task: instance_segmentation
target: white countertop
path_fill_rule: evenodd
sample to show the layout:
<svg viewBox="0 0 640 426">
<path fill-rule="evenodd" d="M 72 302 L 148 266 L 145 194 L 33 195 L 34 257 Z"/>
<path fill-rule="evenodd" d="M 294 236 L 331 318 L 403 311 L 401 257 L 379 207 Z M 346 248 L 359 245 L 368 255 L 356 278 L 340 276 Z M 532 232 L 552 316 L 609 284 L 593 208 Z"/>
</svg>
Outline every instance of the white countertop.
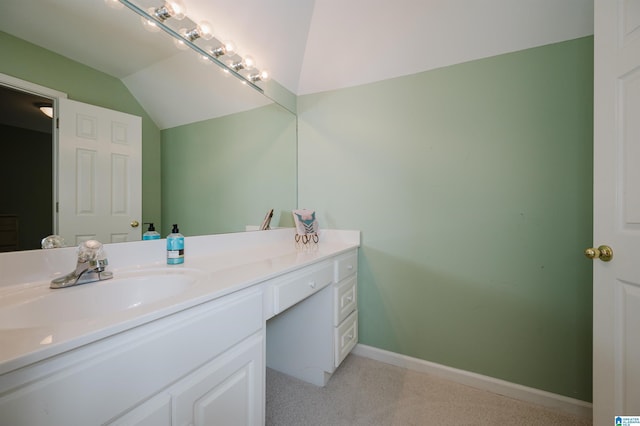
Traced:
<svg viewBox="0 0 640 426">
<path fill-rule="evenodd" d="M 320 243 L 306 245 L 294 243 L 294 229 L 252 232 L 185 238 L 185 264 L 166 267 L 165 254 L 166 240 L 159 240 L 105 245 L 111 270 L 116 278 L 133 272 L 165 268 L 195 273 L 199 281 L 178 295 L 128 309 L 111 312 L 92 318 L 24 328 L 11 328 L 10 324 L 2 324 L 2 310 L 10 309 L 22 301 L 47 296 L 53 291 L 57 297 L 72 296 L 86 298 L 95 302 L 98 286 L 109 286 L 109 280 L 56 290 L 48 289 L 51 279 L 71 271 L 75 266 L 75 248 L 9 253 L 0 255 L 0 361 L 0 375 L 174 313 L 255 285 L 269 279 L 341 253 L 359 246 L 359 231 L 345 231 L 325 230 L 320 232 Z"/>
</svg>

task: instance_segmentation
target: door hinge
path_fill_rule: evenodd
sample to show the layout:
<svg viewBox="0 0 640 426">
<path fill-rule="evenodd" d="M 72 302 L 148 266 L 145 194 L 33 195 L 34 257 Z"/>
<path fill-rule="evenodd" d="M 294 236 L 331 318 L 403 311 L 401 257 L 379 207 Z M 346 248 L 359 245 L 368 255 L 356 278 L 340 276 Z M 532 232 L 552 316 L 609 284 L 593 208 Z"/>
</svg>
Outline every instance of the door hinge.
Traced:
<svg viewBox="0 0 640 426">
<path fill-rule="evenodd" d="M 59 118 L 56 118 L 56 128 L 59 129 Z"/>
<path fill-rule="evenodd" d="M 56 202 L 55 209 L 56 213 L 59 213 L 59 202 Z"/>
</svg>

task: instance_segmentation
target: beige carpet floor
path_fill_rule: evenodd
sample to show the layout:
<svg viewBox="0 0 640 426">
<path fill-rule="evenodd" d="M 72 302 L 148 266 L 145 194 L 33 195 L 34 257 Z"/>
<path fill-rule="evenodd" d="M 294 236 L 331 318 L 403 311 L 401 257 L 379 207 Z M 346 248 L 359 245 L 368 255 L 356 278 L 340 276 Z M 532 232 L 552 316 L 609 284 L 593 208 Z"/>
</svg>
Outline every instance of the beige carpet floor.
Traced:
<svg viewBox="0 0 640 426">
<path fill-rule="evenodd" d="M 267 368 L 266 385 L 266 426 L 355 426 L 452 425 L 581 425 L 591 425 L 590 421 L 442 379 L 431 375 L 411 371 L 352 354 L 348 356 L 323 389 Z"/>
</svg>

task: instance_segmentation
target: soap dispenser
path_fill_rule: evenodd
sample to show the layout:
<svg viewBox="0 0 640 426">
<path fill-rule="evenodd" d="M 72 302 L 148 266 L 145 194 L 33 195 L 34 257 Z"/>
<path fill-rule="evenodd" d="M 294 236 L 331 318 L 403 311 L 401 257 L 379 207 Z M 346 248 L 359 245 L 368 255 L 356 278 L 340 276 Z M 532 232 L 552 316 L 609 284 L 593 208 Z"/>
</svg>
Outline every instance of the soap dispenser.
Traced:
<svg viewBox="0 0 640 426">
<path fill-rule="evenodd" d="M 170 265 L 180 264 L 184 263 L 184 237 L 179 231 L 177 224 L 173 224 L 172 232 L 167 236 L 167 264 Z"/>
<path fill-rule="evenodd" d="M 160 234 L 156 231 L 153 223 L 148 223 L 149 226 L 147 232 L 146 232 L 142 235 L 142 239 L 145 240 L 153 240 L 160 239 Z"/>
</svg>

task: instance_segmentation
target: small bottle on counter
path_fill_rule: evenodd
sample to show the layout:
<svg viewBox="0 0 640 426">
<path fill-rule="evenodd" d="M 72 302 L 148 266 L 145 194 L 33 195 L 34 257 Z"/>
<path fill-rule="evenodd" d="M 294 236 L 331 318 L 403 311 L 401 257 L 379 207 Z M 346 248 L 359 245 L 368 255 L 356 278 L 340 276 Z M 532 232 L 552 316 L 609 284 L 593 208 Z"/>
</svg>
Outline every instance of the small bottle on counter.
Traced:
<svg viewBox="0 0 640 426">
<path fill-rule="evenodd" d="M 142 235 L 142 239 L 145 240 L 153 240 L 160 239 L 160 234 L 156 231 L 153 223 L 148 223 L 149 226 L 147 232 L 146 232 Z"/>
<path fill-rule="evenodd" d="M 167 264 L 170 265 L 180 264 L 184 263 L 184 237 L 179 231 L 177 224 L 173 224 L 172 232 L 167 236 Z"/>
</svg>

